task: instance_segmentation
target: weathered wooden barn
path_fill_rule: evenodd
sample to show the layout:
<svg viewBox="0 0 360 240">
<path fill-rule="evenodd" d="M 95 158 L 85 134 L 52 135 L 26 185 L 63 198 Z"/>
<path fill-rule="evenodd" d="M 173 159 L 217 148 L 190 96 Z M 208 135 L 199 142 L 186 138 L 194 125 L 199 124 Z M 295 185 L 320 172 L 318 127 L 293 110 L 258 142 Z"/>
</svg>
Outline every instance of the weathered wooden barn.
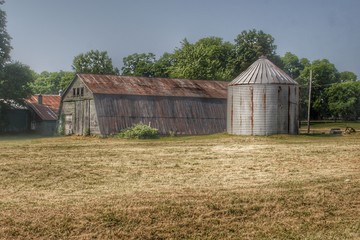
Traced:
<svg viewBox="0 0 360 240">
<path fill-rule="evenodd" d="M 226 114 L 227 82 L 215 81 L 156 78 L 85 74 L 77 74 L 72 82 L 64 92 L 61 103 L 59 122 L 59 132 L 66 134 L 88 135 L 86 134 L 107 135 L 117 133 L 121 130 L 141 122 L 157 128 L 161 134 L 168 134 L 173 131 L 179 134 L 207 134 L 226 131 Z"/>
</svg>

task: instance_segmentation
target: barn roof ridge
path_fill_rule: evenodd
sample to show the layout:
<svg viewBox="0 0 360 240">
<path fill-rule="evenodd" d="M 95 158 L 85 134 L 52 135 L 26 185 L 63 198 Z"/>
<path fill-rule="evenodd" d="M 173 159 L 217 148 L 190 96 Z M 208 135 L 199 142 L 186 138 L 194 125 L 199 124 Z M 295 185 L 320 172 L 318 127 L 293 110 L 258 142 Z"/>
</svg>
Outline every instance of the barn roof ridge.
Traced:
<svg viewBox="0 0 360 240">
<path fill-rule="evenodd" d="M 235 85 L 260 84 L 276 84 L 295 85 L 299 84 L 294 80 L 287 74 L 264 56 L 262 56 L 252 64 L 244 71 L 237 76 L 234 80 L 229 83 L 230 86 Z"/>
<path fill-rule="evenodd" d="M 132 95 L 155 96 L 180 97 L 220 98 L 223 99 L 227 97 L 227 88 L 228 82 L 212 80 L 194 80 L 184 79 L 166 78 L 148 77 L 126 76 L 111 75 L 89 74 L 77 74 L 76 77 L 80 79 L 93 94 L 111 94 Z"/>
</svg>

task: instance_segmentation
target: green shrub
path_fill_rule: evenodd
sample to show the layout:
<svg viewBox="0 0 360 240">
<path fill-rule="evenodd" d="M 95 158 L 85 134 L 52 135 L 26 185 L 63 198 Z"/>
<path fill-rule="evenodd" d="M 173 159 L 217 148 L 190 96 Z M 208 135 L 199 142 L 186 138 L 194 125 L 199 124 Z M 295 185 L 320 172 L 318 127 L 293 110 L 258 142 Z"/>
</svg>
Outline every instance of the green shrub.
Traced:
<svg viewBox="0 0 360 240">
<path fill-rule="evenodd" d="M 133 127 L 124 129 L 117 135 L 119 137 L 133 139 L 152 139 L 159 138 L 159 134 L 158 129 L 154 128 L 151 127 L 142 123 L 137 123 L 139 124 L 135 124 Z"/>
</svg>

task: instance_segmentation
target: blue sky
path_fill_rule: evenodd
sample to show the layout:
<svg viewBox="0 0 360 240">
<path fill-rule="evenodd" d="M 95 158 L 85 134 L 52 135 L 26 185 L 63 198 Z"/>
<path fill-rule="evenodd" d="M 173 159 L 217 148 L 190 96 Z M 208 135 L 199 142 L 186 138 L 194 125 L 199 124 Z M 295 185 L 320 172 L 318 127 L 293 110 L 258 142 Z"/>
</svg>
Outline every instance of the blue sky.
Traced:
<svg viewBox="0 0 360 240">
<path fill-rule="evenodd" d="M 208 36 L 216 36 L 232 42 L 241 31 L 255 28 L 270 34 L 275 38 L 275 43 L 278 47 L 276 52 L 281 56 L 288 51 L 311 60 L 326 58 L 336 65 L 339 71 L 353 71 L 360 77 L 360 4 L 359 0 L 219 0 L 54 0 L 7 0 L 2 7 L 7 13 L 7 29 L 12 38 L 12 58 L 28 65 L 37 72 L 48 71 L 70 70 L 74 56 L 95 49 L 108 52 L 116 67 L 121 68 L 123 57 L 135 53 L 152 52 L 159 56 L 166 52 L 171 52 L 180 45 L 180 41 L 186 37 L 191 43 Z"/>
</svg>

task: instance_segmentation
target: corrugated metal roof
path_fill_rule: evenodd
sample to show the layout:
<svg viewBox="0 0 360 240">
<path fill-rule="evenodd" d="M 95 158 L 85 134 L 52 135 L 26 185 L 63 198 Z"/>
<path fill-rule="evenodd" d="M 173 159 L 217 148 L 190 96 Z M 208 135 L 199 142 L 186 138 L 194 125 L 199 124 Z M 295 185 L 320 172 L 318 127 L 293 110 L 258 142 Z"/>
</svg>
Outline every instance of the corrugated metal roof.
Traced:
<svg viewBox="0 0 360 240">
<path fill-rule="evenodd" d="M 229 85 L 257 84 L 280 84 L 295 85 L 299 84 L 295 81 L 282 70 L 265 57 L 261 57 L 251 65 L 248 69 L 243 72 L 232 81 Z"/>
<path fill-rule="evenodd" d="M 179 79 L 157 78 L 138 77 L 130 76 L 100 75 L 90 74 L 79 74 L 77 75 L 94 94 L 114 94 L 131 95 L 154 96 L 192 97 L 209 98 L 217 98 L 226 99 L 227 95 L 227 88 L 228 82 L 218 81 L 194 80 Z"/>
<path fill-rule="evenodd" d="M 59 95 L 48 95 L 44 94 L 46 95 L 42 95 L 42 104 L 47 106 L 53 109 L 58 110 L 60 107 L 61 96 Z M 26 98 L 26 102 L 31 103 L 38 103 L 38 98 L 39 94 L 38 94 L 30 96 L 27 100 Z"/>
<path fill-rule="evenodd" d="M 50 120 L 57 120 L 58 116 L 58 111 L 60 106 L 61 96 L 57 95 L 42 95 L 42 104 L 38 104 L 38 96 L 40 95 L 32 95 L 32 96 L 25 100 L 28 106 L 33 109 L 36 113 L 41 119 L 46 121 Z"/>
</svg>

